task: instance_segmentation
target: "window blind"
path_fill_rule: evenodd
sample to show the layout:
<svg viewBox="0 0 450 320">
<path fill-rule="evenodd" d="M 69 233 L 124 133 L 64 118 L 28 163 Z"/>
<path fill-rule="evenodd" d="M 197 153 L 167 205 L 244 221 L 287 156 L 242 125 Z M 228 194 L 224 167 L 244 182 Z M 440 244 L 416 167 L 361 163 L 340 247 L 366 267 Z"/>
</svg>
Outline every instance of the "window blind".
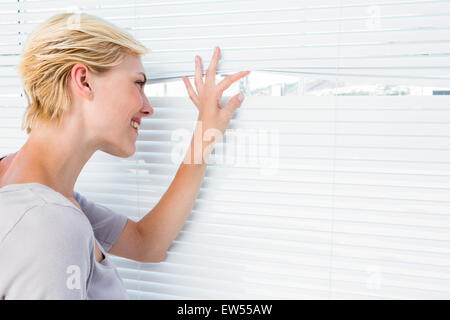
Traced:
<svg viewBox="0 0 450 320">
<path fill-rule="evenodd" d="M 450 298 L 450 201 L 450 98 L 446 96 L 300 96 L 248 96 L 232 120 L 224 140 L 217 145 L 214 156 L 218 158 L 227 150 L 253 145 L 257 152 L 249 155 L 246 163 L 213 163 L 209 165 L 196 203 L 182 231 L 169 249 L 166 261 L 159 263 L 140 263 L 111 256 L 126 284 L 131 299 L 333 299 Z M 150 84 L 175 80 L 194 73 L 194 55 L 201 55 L 206 69 L 215 44 L 223 48 L 218 73 L 225 74 L 241 70 L 253 70 L 294 75 L 299 77 L 310 76 L 336 81 L 344 79 L 367 83 L 391 83 L 449 88 L 450 1 L 369 1 L 357 0 L 297 1 L 138 1 L 126 3 L 115 1 L 74 1 L 69 8 L 64 1 L 0 1 L 0 126 L 2 154 L 14 152 L 24 143 L 27 135 L 18 129 L 26 103 L 14 68 L 27 34 L 48 17 L 59 12 L 80 11 L 98 15 L 127 30 L 153 50 L 143 61 Z M 156 204 L 170 183 L 178 166 L 173 160 L 173 150 L 178 143 L 172 134 L 179 129 L 191 130 L 196 117 L 195 108 L 187 97 L 149 96 L 156 113 L 142 121 L 135 155 L 125 160 L 98 152 L 90 159 L 81 174 L 75 189 L 90 199 L 138 221 Z M 232 140 L 232 133 L 239 130 L 250 135 L 269 133 L 254 144 Z"/>
</svg>

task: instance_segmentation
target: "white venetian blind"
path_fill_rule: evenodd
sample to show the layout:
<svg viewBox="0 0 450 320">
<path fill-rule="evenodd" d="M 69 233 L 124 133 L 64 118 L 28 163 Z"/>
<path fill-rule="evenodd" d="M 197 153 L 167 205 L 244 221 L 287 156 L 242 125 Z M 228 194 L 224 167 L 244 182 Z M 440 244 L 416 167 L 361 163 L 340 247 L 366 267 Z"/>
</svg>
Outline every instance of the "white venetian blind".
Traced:
<svg viewBox="0 0 450 320">
<path fill-rule="evenodd" d="M 171 247 L 165 262 L 143 264 L 112 256 L 126 284 L 131 298 L 156 299 L 187 299 L 418 298 L 450 298 L 450 96 L 419 96 L 249 96 L 231 121 L 228 134 L 238 130 L 259 135 L 246 163 L 210 164 L 190 218 Z M 296 1 L 180 1 L 73 1 L 79 10 L 100 16 L 127 30 L 154 51 L 143 60 L 151 84 L 193 74 L 195 54 L 200 54 L 207 66 L 214 46 L 219 44 L 223 52 L 218 72 L 227 73 L 243 70 L 267 71 L 328 79 L 424 86 L 450 87 L 450 1 L 370 1 L 356 0 Z M 158 201 L 173 178 L 178 165 L 171 158 L 176 143 L 171 134 L 178 129 L 191 129 L 196 116 L 195 108 L 187 97 L 148 97 L 156 113 L 142 122 L 136 155 L 125 160 L 97 152 L 84 168 L 77 184 L 77 190 L 91 200 L 105 205 L 136 220 L 146 214 Z M 27 34 L 47 17 L 69 9 L 64 1 L 0 1 L 0 154 L 17 151 L 27 137 L 19 131 L 21 117 L 26 105 L 14 67 Z M 237 141 L 225 139 L 225 144 L 218 144 L 215 155 L 240 146 Z"/>
</svg>

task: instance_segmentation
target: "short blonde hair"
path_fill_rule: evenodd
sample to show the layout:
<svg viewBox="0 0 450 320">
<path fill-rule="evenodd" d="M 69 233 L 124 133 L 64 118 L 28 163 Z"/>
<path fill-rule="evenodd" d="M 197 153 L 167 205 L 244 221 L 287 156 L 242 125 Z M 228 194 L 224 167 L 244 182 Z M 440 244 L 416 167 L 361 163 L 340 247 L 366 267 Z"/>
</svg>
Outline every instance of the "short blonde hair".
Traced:
<svg viewBox="0 0 450 320">
<path fill-rule="evenodd" d="M 59 126 L 63 116 L 69 109 L 71 101 L 67 85 L 70 78 L 72 67 L 77 63 L 84 63 L 91 72 L 98 74 L 105 72 L 120 64 L 127 54 L 143 55 L 152 52 L 130 34 L 114 25 L 98 17 L 82 13 L 63 13 L 52 16 L 34 30 L 28 37 L 21 55 L 17 69 L 23 85 L 28 104 L 22 120 L 22 130 L 26 129 L 28 135 L 36 121 L 47 123 L 55 123 Z"/>
</svg>

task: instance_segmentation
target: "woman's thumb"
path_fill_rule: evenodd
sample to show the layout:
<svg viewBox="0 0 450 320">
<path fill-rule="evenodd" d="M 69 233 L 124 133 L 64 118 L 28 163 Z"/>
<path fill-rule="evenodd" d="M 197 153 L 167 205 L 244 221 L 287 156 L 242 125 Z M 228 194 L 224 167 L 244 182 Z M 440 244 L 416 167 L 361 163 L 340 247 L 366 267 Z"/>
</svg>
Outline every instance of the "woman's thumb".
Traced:
<svg viewBox="0 0 450 320">
<path fill-rule="evenodd" d="M 231 114 L 233 114 L 238 107 L 240 107 L 241 104 L 245 97 L 244 96 L 242 93 L 239 93 L 232 97 L 227 104 L 224 109 L 228 111 Z"/>
</svg>

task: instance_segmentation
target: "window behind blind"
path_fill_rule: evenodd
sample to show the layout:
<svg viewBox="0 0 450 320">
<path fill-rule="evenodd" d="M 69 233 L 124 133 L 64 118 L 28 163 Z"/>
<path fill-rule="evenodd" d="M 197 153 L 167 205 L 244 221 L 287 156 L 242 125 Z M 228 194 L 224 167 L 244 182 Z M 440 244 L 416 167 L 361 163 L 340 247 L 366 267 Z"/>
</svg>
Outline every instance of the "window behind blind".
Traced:
<svg viewBox="0 0 450 320">
<path fill-rule="evenodd" d="M 228 162 L 210 164 L 193 210 L 183 229 L 172 245 L 164 262 L 143 264 L 111 256 L 126 284 L 131 298 L 156 299 L 186 299 L 419 298 L 450 298 L 450 292 L 450 103 L 449 96 L 432 93 L 449 91 L 450 83 L 450 1 L 365 1 L 361 0 L 291 1 L 137 1 L 126 3 L 115 1 L 74 1 L 69 8 L 64 1 L 0 1 L 0 151 L 4 154 L 17 151 L 27 138 L 19 129 L 26 102 L 14 68 L 28 33 L 49 16 L 64 11 L 85 12 L 100 16 L 130 32 L 154 51 L 143 59 L 149 81 L 147 89 L 155 114 L 143 120 L 134 156 L 124 159 L 97 152 L 82 171 L 75 189 L 90 199 L 137 220 L 151 210 L 167 188 L 179 164 L 174 158 L 174 149 L 183 143 L 175 139 L 173 132 L 190 131 L 196 118 L 195 107 L 185 94 L 176 94 L 166 89 L 177 85 L 180 76 L 193 75 L 195 54 L 201 55 L 206 69 L 215 44 L 223 49 L 218 71 L 222 76 L 241 70 L 254 70 L 251 76 L 226 92 L 244 90 L 247 98 L 232 120 L 223 142 L 218 144 L 214 153 L 216 160 L 231 150 L 236 151 Z M 285 85 L 276 93 L 270 81 L 279 76 L 297 78 L 295 94 Z M 365 88 L 378 84 L 385 88 L 380 92 Z M 235 133 L 247 135 L 247 140 L 233 140 Z M 251 86 L 263 78 L 269 79 L 267 85 Z M 244 161 L 237 161 L 239 153 L 246 152 Z"/>
</svg>

